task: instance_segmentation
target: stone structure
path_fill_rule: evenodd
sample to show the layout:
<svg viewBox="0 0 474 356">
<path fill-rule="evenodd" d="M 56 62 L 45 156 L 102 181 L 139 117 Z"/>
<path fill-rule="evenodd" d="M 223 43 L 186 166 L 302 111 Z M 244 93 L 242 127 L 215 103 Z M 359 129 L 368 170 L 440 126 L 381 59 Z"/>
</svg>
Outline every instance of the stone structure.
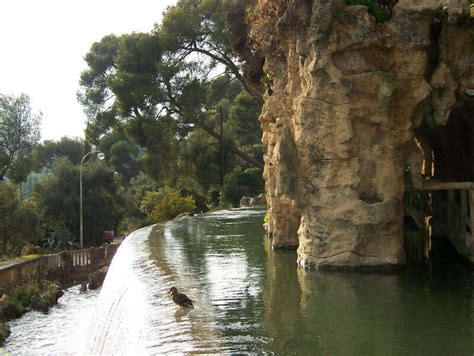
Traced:
<svg viewBox="0 0 474 356">
<path fill-rule="evenodd" d="M 239 207 L 247 207 L 262 206 L 266 205 L 266 199 L 265 195 L 262 193 L 254 197 L 249 197 L 245 196 L 241 197 L 239 205 Z"/>
<path fill-rule="evenodd" d="M 105 266 L 109 266 L 120 244 L 115 242 L 115 244 L 105 245 L 84 250 L 68 251 L 64 251 L 58 254 L 41 256 L 36 258 L 0 267 L 0 288 L 6 288 L 26 282 L 30 283 L 37 282 L 44 280 L 57 281 L 64 285 L 68 285 L 75 281 L 87 280 L 90 274 L 99 270 Z"/>
<path fill-rule="evenodd" d="M 299 265 L 321 267 L 396 266 L 404 263 L 402 233 L 404 178 L 407 167 L 411 166 L 413 184 L 420 184 L 422 153 L 415 144 L 414 135 L 437 125 L 445 125 L 456 110 L 463 112 L 469 129 L 471 148 L 467 154 L 472 168 L 474 156 L 473 118 L 474 96 L 474 21 L 469 16 L 469 2 L 465 0 L 400 0 L 393 10 L 392 16 L 387 22 L 377 23 L 364 6 L 348 6 L 339 0 L 292 0 L 275 26 L 276 46 L 267 50 L 265 69 L 273 78 L 272 90 L 268 92 L 260 119 L 264 132 L 263 141 L 267 146 L 264 172 L 269 210 L 269 227 L 274 248 L 297 246 Z M 471 167 L 465 179 L 474 181 Z"/>
</svg>

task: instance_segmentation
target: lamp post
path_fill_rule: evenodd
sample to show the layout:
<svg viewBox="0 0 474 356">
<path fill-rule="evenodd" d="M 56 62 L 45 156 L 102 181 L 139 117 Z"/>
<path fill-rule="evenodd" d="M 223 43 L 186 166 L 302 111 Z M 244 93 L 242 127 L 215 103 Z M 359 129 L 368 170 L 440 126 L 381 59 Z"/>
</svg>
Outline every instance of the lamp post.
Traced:
<svg viewBox="0 0 474 356">
<path fill-rule="evenodd" d="M 103 160 L 105 158 L 105 154 L 99 151 L 91 151 L 84 155 L 81 161 L 80 168 L 80 249 L 83 249 L 83 192 L 82 175 L 83 163 L 86 157 L 92 154 L 93 154 L 97 153 L 97 157 L 99 160 Z"/>
</svg>

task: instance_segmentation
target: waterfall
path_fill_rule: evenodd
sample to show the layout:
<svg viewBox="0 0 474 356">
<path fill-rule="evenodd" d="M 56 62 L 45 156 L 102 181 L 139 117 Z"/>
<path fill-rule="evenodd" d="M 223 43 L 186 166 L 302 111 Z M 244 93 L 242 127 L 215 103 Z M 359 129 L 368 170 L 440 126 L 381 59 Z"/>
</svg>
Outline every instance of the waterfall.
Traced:
<svg viewBox="0 0 474 356">
<path fill-rule="evenodd" d="M 83 354 L 142 354 L 197 351 L 206 352 L 216 352 L 215 340 L 219 339 L 217 326 L 213 319 L 213 310 L 204 295 L 200 295 L 198 285 L 193 284 L 193 276 L 180 269 L 183 265 L 178 262 L 181 247 L 177 241 L 173 241 L 174 248 L 162 246 L 168 235 L 163 233 L 164 226 L 156 225 L 137 230 L 126 238 L 117 252 L 104 282 L 87 340 L 84 346 Z M 191 310 L 179 309 L 170 299 L 166 291 L 173 285 L 187 285 L 198 308 Z"/>
</svg>

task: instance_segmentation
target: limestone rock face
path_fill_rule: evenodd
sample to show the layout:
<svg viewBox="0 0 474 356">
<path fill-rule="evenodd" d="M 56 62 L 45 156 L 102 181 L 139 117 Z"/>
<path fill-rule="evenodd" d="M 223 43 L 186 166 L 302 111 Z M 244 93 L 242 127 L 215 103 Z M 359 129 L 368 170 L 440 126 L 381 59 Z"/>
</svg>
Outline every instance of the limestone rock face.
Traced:
<svg viewBox="0 0 474 356">
<path fill-rule="evenodd" d="M 272 94 L 266 96 L 260 120 L 264 131 L 263 141 L 267 146 L 264 173 L 269 211 L 269 228 L 274 248 L 298 246 L 298 260 L 301 265 L 320 267 L 392 266 L 404 263 L 405 255 L 402 245 L 402 203 L 405 171 L 413 157 L 413 131 L 425 119 L 437 124 L 445 123 L 456 102 L 468 96 L 468 91 L 474 89 L 474 62 L 473 21 L 467 13 L 469 1 L 402 0 L 395 6 L 391 20 L 378 24 L 364 6 L 348 6 L 337 0 L 292 1 L 277 26 L 277 47 L 267 51 L 265 69 L 273 77 Z"/>
</svg>

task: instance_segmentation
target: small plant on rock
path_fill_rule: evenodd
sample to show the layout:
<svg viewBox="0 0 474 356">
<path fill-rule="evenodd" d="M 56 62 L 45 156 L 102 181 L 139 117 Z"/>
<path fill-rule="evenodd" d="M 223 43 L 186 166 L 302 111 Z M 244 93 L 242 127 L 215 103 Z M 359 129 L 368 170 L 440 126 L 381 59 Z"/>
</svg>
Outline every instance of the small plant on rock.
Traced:
<svg viewBox="0 0 474 356">
<path fill-rule="evenodd" d="M 77 248 L 78 244 L 75 242 L 75 238 L 69 230 L 63 225 L 58 225 L 46 240 L 45 244 L 43 246 L 44 248 L 53 250 L 54 249 L 60 249 L 64 248 L 69 249 Z"/>
</svg>

